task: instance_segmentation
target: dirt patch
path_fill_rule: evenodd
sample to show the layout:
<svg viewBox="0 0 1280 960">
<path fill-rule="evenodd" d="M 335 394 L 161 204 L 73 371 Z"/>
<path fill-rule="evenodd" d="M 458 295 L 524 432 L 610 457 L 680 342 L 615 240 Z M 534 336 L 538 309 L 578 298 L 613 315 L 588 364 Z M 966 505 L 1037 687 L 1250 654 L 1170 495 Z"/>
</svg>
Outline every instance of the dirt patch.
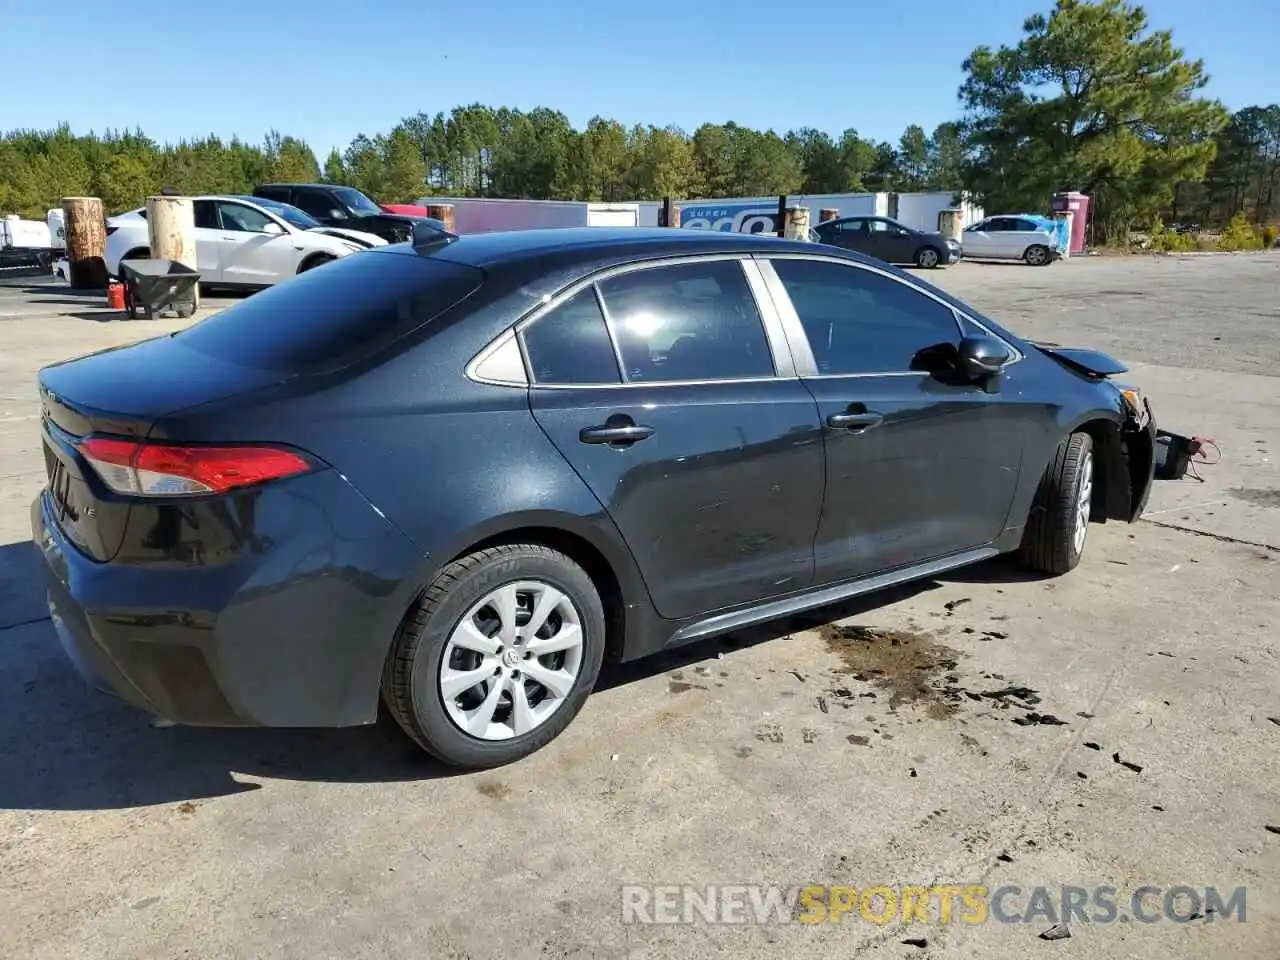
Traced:
<svg viewBox="0 0 1280 960">
<path fill-rule="evenodd" d="M 500 781 L 487 781 L 478 784 L 476 788 L 481 795 L 493 800 L 502 800 L 510 797 L 512 792 L 510 787 L 506 784 Z"/>
<path fill-rule="evenodd" d="M 1232 496 L 1245 502 L 1264 507 L 1280 507 L 1280 489 L 1272 488 L 1233 488 L 1228 491 Z"/>
<path fill-rule="evenodd" d="M 946 675 L 956 667 L 960 654 L 939 641 L 934 634 L 923 631 L 886 630 L 857 626 L 838 626 L 827 623 L 819 631 L 829 650 L 841 659 L 842 665 L 836 672 L 873 685 L 889 693 L 890 710 L 906 704 L 922 707 L 930 718 L 944 719 L 954 714 L 963 693 L 954 685 L 955 677 Z"/>
</svg>

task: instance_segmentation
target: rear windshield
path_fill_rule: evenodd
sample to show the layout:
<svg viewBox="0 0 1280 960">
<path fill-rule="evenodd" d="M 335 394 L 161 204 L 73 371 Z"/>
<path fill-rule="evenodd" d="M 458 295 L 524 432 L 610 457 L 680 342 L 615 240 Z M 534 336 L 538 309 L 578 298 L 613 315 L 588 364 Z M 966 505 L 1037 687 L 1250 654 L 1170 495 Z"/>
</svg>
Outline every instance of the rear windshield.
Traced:
<svg viewBox="0 0 1280 960">
<path fill-rule="evenodd" d="M 290 374 L 317 373 L 339 369 L 358 361 L 426 323 L 479 288 L 485 276 L 480 269 L 417 255 L 359 252 L 314 269 L 250 297 L 174 335 L 184 346 L 214 358 L 243 366 Z"/>
</svg>

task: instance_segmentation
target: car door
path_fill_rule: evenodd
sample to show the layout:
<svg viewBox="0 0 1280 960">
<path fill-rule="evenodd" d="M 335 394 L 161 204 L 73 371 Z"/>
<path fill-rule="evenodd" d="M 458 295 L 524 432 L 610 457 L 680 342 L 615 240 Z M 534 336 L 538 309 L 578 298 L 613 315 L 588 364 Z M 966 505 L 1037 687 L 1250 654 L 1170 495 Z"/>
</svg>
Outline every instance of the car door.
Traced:
<svg viewBox="0 0 1280 960">
<path fill-rule="evenodd" d="M 873 229 L 878 230 L 883 237 L 882 241 L 884 253 L 880 258 L 890 263 L 901 264 L 914 262 L 915 254 L 919 244 L 914 234 L 898 222 L 890 219 L 877 219 L 873 224 Z"/>
<path fill-rule="evenodd" d="M 1017 397 L 987 392 L 982 385 L 954 375 L 949 362 L 961 337 L 960 320 L 948 304 L 889 272 L 845 261 L 807 257 L 771 257 L 764 269 L 784 321 L 793 334 L 797 369 L 817 400 L 824 430 L 828 483 L 815 548 L 816 582 L 822 583 L 858 577 L 987 545 L 1003 530 L 1016 485 L 1024 441 L 1021 431 L 1007 428 L 1005 403 L 1017 405 Z"/>
<path fill-rule="evenodd" d="M 965 228 L 962 235 L 962 246 L 965 257 L 990 258 L 994 256 L 994 240 L 989 231 L 990 221 L 984 220 L 973 224 Z"/>
<path fill-rule="evenodd" d="M 193 210 L 197 251 L 197 269 L 200 274 L 200 282 L 205 284 L 216 283 L 221 280 L 221 232 L 216 203 L 212 200 L 197 199 L 193 201 Z"/>
<path fill-rule="evenodd" d="M 1009 217 L 997 217 L 990 221 L 989 231 L 993 238 L 994 243 L 993 256 L 1003 259 L 1015 259 L 1021 257 L 1024 248 L 1019 239 L 1016 219 Z"/>
<path fill-rule="evenodd" d="M 220 223 L 220 283 L 259 286 L 275 284 L 296 275 L 304 250 L 297 237 L 275 218 L 257 208 L 236 201 L 218 200 L 217 204 Z"/>
<path fill-rule="evenodd" d="M 622 268 L 556 300 L 519 331 L 531 377 L 530 404 L 537 422 L 595 494 L 627 542 L 661 615 L 675 620 L 803 589 L 813 581 L 813 547 L 825 476 L 822 434 L 813 397 L 796 376 L 771 300 L 754 296 L 750 277 L 759 278 L 755 263 L 732 257 L 711 257 Z"/>
</svg>

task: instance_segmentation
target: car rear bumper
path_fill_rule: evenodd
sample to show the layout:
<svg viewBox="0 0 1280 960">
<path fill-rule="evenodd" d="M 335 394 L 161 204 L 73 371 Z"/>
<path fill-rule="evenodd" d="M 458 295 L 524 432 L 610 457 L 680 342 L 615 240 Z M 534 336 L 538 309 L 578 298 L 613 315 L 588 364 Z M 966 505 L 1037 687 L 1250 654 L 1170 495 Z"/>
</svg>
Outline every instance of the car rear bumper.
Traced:
<svg viewBox="0 0 1280 960">
<path fill-rule="evenodd" d="M 44 491 L 31 506 L 33 541 L 40 552 L 52 623 L 66 653 L 87 682 L 157 716 L 182 724 L 213 726 L 349 726 L 376 720 L 379 680 L 390 639 L 404 609 L 404 576 L 420 558 L 407 540 L 335 473 L 329 472 L 275 485 L 258 496 L 256 529 L 235 555 L 213 563 L 100 563 L 79 552 L 60 531 Z"/>
</svg>

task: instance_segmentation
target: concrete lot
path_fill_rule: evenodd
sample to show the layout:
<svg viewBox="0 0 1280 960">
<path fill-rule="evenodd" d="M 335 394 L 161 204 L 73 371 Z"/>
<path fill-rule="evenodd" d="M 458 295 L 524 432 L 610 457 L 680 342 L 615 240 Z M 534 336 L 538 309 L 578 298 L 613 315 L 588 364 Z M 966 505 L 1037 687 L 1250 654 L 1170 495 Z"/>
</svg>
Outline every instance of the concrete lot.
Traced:
<svg viewBox="0 0 1280 960">
<path fill-rule="evenodd" d="M 42 483 L 33 379 L 39 365 L 180 326 L 180 321 L 105 323 L 65 291 L 0 290 L 0 957 L 31 958 L 170 957 L 705 957 L 1276 958 L 1280 926 L 1280 503 L 1280 256 L 1223 257 L 1076 259 L 1047 268 L 970 264 L 926 275 L 1026 336 L 1111 351 L 1129 362 L 1170 429 L 1216 437 L 1224 459 L 1192 479 L 1159 485 L 1141 524 L 1095 526 L 1082 567 L 1060 580 L 1027 579 L 1014 565 L 996 562 L 822 615 L 712 642 L 613 674 L 562 738 L 527 762 L 492 773 L 451 777 L 420 758 L 394 730 L 230 731 L 152 728 L 145 718 L 83 688 L 55 644 L 35 577 L 26 510 Z M 1038 940 L 1052 922 L 876 926 L 851 912 L 840 924 L 623 925 L 620 884 L 1020 885 L 1006 910 L 1023 911 L 1034 886 L 1116 886 L 1122 914 L 1138 886 L 1247 887 L 1247 920 L 1071 925 L 1070 940 Z M 1062 724 L 1026 722 L 1028 712 L 1062 719 Z"/>
</svg>

